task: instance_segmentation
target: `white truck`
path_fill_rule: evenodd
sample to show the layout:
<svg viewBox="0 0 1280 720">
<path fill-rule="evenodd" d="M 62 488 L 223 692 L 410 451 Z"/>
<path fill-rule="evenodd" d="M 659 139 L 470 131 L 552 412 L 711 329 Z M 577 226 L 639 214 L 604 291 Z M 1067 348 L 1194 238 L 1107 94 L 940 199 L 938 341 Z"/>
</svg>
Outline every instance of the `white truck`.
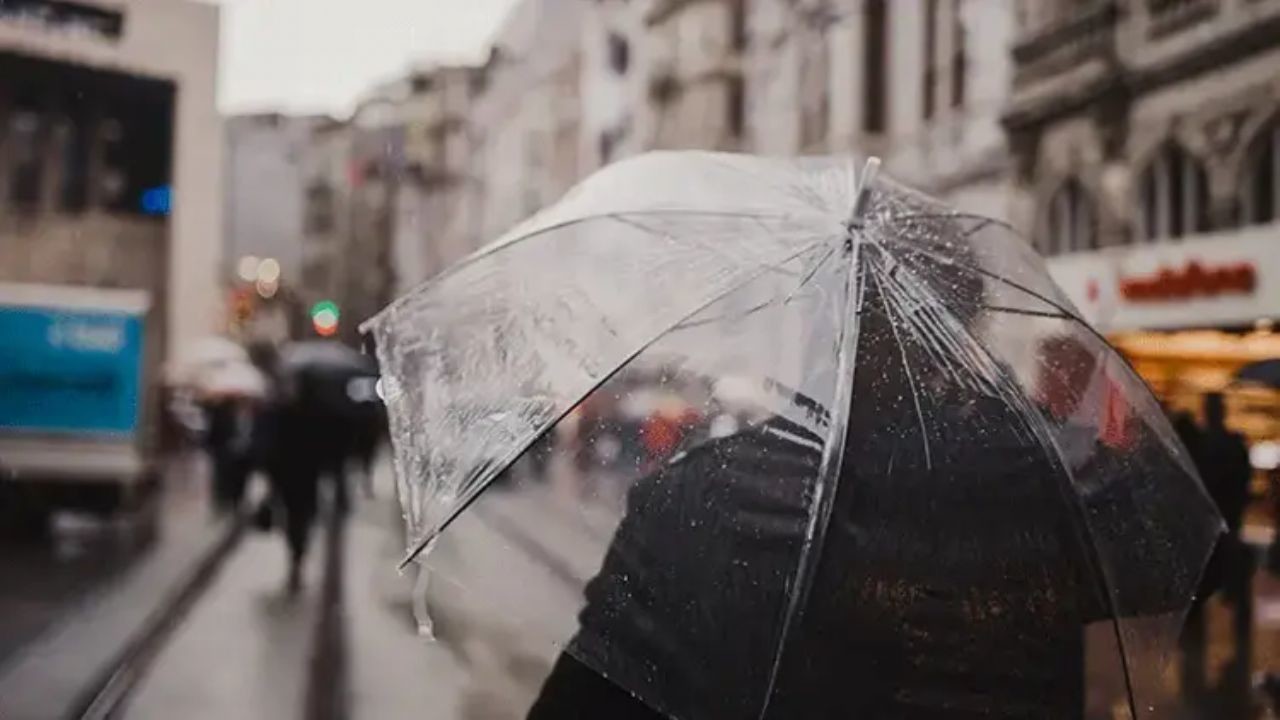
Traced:
<svg viewBox="0 0 1280 720">
<path fill-rule="evenodd" d="M 154 463 L 141 427 L 154 368 L 148 367 L 145 337 L 149 297 L 145 291 L 54 285 L 0 283 L 0 512 L 5 523 L 44 524 L 51 509 L 70 506 L 90 510 L 110 510 L 137 496 L 153 476 Z"/>
</svg>

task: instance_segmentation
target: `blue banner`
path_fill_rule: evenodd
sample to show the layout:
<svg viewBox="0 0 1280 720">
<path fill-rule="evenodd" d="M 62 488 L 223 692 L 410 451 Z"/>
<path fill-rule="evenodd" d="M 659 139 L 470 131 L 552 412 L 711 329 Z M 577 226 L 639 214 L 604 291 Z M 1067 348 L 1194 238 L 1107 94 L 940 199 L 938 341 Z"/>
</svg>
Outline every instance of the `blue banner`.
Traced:
<svg viewBox="0 0 1280 720">
<path fill-rule="evenodd" d="M 142 317 L 127 313 L 81 309 L 54 309 L 0 304 L 0 430 L 65 433 L 106 434 L 132 434 L 138 423 L 143 356 Z"/>
</svg>

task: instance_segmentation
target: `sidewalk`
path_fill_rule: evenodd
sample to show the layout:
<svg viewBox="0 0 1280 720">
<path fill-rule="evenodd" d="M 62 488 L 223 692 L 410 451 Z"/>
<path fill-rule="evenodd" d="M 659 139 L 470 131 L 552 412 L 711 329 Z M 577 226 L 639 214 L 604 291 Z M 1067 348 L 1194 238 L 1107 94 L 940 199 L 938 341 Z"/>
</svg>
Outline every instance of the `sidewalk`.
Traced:
<svg viewBox="0 0 1280 720">
<path fill-rule="evenodd" d="M 456 522 L 430 557 L 439 570 L 431 573 L 425 587 L 417 586 L 419 567 L 413 564 L 402 575 L 395 568 L 404 555 L 400 512 L 393 499 L 389 464 L 380 462 L 375 482 L 378 498 L 362 502 L 348 524 L 344 594 L 352 716 L 358 718 L 421 718 L 427 720 L 519 720 L 525 717 L 563 643 L 576 631 L 576 614 L 581 604 L 581 580 L 570 582 L 547 567 L 548 549 L 520 538 L 540 516 L 521 519 L 519 503 L 483 500 Z M 436 639 L 418 635 L 414 603 L 426 607 Z M 554 561 L 575 568 L 583 567 L 583 559 L 565 556 Z"/>
<path fill-rule="evenodd" d="M 102 683 L 118 662 L 121 654 L 157 616 L 167 602 L 190 581 L 194 571 L 227 541 L 230 525 L 210 518 L 202 464 L 183 462 L 168 468 L 159 512 L 156 548 L 100 591 L 87 596 L 62 619 L 14 655 L 10 663 L 0 668 L 0 716 L 7 720 L 39 720 L 67 717 L 95 683 Z"/>
<path fill-rule="evenodd" d="M 306 584 L 300 595 L 291 598 L 285 591 L 285 545 L 278 533 L 247 535 L 193 611 L 156 658 L 128 701 L 127 716 L 132 720 L 183 718 L 189 720 L 236 718 L 299 718 L 306 694 L 309 663 L 318 609 L 318 596 L 324 545 L 321 529 L 317 528 L 306 570 Z"/>
<path fill-rule="evenodd" d="M 347 522 L 343 600 L 352 716 L 359 718 L 418 718 L 422 720 L 452 720 L 461 717 L 461 690 L 467 683 L 467 669 L 444 646 L 418 634 L 413 611 L 413 595 L 416 567 L 401 575 L 395 568 L 404 555 L 398 527 L 399 511 L 388 497 L 390 487 L 382 485 L 378 499 L 362 502 Z"/>
</svg>

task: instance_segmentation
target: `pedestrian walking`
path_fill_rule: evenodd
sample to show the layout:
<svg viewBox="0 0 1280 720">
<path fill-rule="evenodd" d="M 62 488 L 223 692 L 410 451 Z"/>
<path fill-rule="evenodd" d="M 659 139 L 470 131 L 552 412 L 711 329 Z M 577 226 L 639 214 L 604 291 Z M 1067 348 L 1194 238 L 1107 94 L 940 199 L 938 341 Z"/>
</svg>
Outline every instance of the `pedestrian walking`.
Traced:
<svg viewBox="0 0 1280 720">
<path fill-rule="evenodd" d="M 1232 610 L 1233 657 L 1222 676 L 1221 697 L 1239 712 L 1247 710 L 1252 680 L 1253 599 L 1251 585 L 1254 569 L 1253 554 L 1241 534 L 1253 470 L 1244 436 L 1227 428 L 1224 396 L 1220 393 L 1207 393 L 1204 398 L 1205 425 L 1196 450 L 1198 465 L 1208 491 L 1227 524 L 1227 532 L 1212 555 L 1205 574 L 1211 584 L 1203 589 L 1207 594 L 1221 589 Z"/>
<path fill-rule="evenodd" d="M 311 533 L 318 507 L 318 487 L 325 456 L 315 450 L 323 439 L 318 428 L 318 390 L 316 381 L 305 374 L 288 372 L 274 346 L 260 345 L 250 349 L 256 363 L 271 380 L 271 389 L 258 414 L 254 444 L 259 464 L 269 478 L 270 494 L 257 511 L 259 526 L 265 529 L 280 528 L 287 547 L 287 568 L 286 587 L 290 593 L 297 593 L 302 585 L 304 564 L 310 544 Z"/>
<path fill-rule="evenodd" d="M 210 401 L 206 405 L 206 414 L 208 419 L 207 444 L 213 467 L 213 504 L 218 513 L 235 513 L 241 505 L 252 467 L 251 444 L 253 409 L 251 402 L 243 398 L 221 397 Z"/>
<path fill-rule="evenodd" d="M 207 420 L 206 444 L 213 466 L 212 498 L 214 507 L 218 513 L 234 513 L 239 511 L 253 467 L 252 442 L 256 407 L 266 393 L 266 382 L 261 373 L 248 362 L 232 362 L 220 367 L 202 377 L 199 388 Z"/>
</svg>

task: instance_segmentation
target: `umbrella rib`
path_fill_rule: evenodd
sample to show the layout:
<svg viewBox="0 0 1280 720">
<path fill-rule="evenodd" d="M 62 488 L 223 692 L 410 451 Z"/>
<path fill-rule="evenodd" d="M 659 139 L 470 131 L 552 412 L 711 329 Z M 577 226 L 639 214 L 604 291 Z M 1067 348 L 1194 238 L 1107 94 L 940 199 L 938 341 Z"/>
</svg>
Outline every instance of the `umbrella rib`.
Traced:
<svg viewBox="0 0 1280 720">
<path fill-rule="evenodd" d="M 672 234 L 663 230 L 651 227 L 642 223 L 623 214 L 606 216 L 619 222 L 633 227 L 647 233 L 663 237 L 676 244 L 682 243 Z M 723 259 L 739 267 L 747 266 L 741 259 L 730 254 L 710 243 L 705 242 L 700 238 L 690 240 L 692 244 L 703 249 L 715 256 Z M 784 274 L 792 274 L 778 269 Z"/>
<path fill-rule="evenodd" d="M 913 403 L 920 428 L 926 465 L 926 469 L 932 470 L 932 456 L 931 447 L 919 397 L 919 388 L 917 384 L 903 343 L 894 318 L 898 316 L 879 276 L 875 265 L 871 264 L 871 276 L 879 289 L 886 308 L 891 316 L 889 324 L 899 351 L 911 390 Z"/>
<path fill-rule="evenodd" d="M 833 245 L 815 264 L 788 295 L 780 301 L 766 301 L 748 309 L 737 315 L 738 320 L 776 305 L 788 305 L 802 289 L 811 282 L 818 272 L 832 256 L 838 246 Z M 672 330 L 684 330 L 723 321 L 734 316 L 728 314 L 696 321 L 691 320 L 680 324 L 672 328 Z"/>
<path fill-rule="evenodd" d="M 983 304 L 981 308 L 994 312 L 1027 316 L 1049 318 L 1067 320 L 1075 320 L 1075 318 L 1059 312 L 1053 312 L 1039 311 L 1003 306 L 999 306 Z"/>
<path fill-rule="evenodd" d="M 817 483 L 811 505 L 811 516 L 798 562 L 794 590 L 788 600 L 759 718 L 766 717 L 776 688 L 792 626 L 811 590 L 816 570 L 815 548 L 820 532 L 825 537 L 834 504 L 835 487 L 826 486 L 838 484 L 843 458 L 843 449 L 847 439 L 855 367 L 853 361 L 859 334 L 859 314 L 865 289 L 865 270 L 860 260 L 862 242 L 849 244 L 849 268 L 845 281 L 846 305 L 842 318 L 837 365 L 837 382 L 830 431 L 831 440 L 826 444 L 818 471 Z M 841 448 L 835 448 L 838 437 Z M 850 322 L 855 322 L 853 329 L 848 326 Z"/>
<path fill-rule="evenodd" d="M 771 266 L 763 266 L 714 295 L 665 329 L 657 333 L 618 363 L 616 367 L 594 382 L 571 403 L 545 423 L 525 441 L 498 461 L 485 461 L 473 475 L 477 480 L 475 489 L 467 493 L 437 528 L 415 543 L 413 548 L 399 564 L 400 569 L 407 567 L 427 546 L 444 532 L 461 514 L 467 510 L 500 473 L 508 468 L 570 413 L 581 401 L 595 392 L 641 355 L 666 336 L 683 321 L 698 314 L 768 272 Z M 788 262 L 813 249 L 819 243 L 814 243 L 778 262 Z"/>
<path fill-rule="evenodd" d="M 1010 286 L 1040 300 L 1060 312 L 1068 319 L 1076 321 L 1088 328 L 1092 334 L 1105 342 L 1105 338 L 1101 335 L 1079 316 L 1073 313 L 1059 303 L 1024 285 L 976 265 L 962 263 L 919 246 L 918 245 L 898 245 L 908 252 L 922 254 L 944 263 L 955 266 L 962 267 Z"/>
</svg>

